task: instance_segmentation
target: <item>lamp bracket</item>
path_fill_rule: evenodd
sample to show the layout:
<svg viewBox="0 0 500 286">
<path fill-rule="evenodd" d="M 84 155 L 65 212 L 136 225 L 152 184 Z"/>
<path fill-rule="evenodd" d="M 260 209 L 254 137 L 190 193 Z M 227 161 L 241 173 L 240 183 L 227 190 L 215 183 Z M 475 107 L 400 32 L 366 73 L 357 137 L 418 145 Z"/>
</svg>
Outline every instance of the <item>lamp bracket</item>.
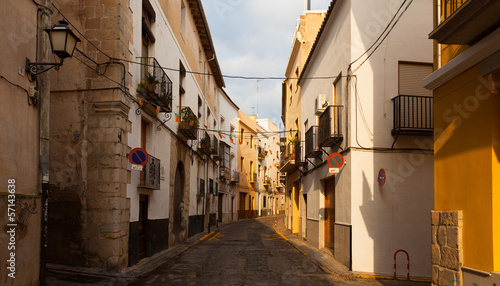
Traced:
<svg viewBox="0 0 500 286">
<path fill-rule="evenodd" d="M 29 74 L 34 75 L 38 75 L 48 71 L 49 70 L 55 67 L 57 71 L 61 65 L 62 67 L 63 61 L 62 59 L 60 63 L 43 63 L 31 62 L 27 57 L 26 60 L 26 70 Z"/>
</svg>

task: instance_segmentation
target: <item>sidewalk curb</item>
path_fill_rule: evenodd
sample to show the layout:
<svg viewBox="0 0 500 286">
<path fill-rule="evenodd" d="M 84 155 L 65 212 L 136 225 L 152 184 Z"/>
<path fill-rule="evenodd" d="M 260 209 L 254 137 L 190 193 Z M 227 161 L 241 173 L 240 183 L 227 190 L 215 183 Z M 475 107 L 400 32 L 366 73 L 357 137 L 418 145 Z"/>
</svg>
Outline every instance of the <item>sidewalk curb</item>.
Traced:
<svg viewBox="0 0 500 286">
<path fill-rule="evenodd" d="M 279 235 L 286 241 L 301 253 L 306 256 L 310 257 L 314 264 L 324 271 L 324 272 L 332 275 L 337 277 L 354 278 L 364 279 L 385 280 L 392 280 L 413 282 L 417 282 L 430 283 L 432 280 L 420 279 L 412 279 L 408 280 L 404 278 L 394 278 L 390 276 L 379 275 L 373 274 L 360 274 L 350 271 L 346 274 L 333 272 L 316 259 L 315 259 L 310 255 L 293 242 L 293 239 L 289 239 L 285 236 L 273 225 L 272 227 L 275 232 Z"/>
<path fill-rule="evenodd" d="M 236 222 L 230 222 L 222 224 L 217 227 L 212 227 L 214 230 L 209 233 L 206 231 L 199 233 L 189 238 L 183 242 L 168 248 L 152 256 L 145 258 L 135 265 L 128 267 L 122 271 L 113 273 L 105 272 L 98 268 L 78 267 L 56 264 L 47 264 L 47 271 L 54 273 L 80 275 L 90 277 L 114 279 L 134 280 L 150 273 L 162 265 L 176 259 L 183 253 L 199 243 L 209 238 L 220 231 L 223 227 Z"/>
</svg>

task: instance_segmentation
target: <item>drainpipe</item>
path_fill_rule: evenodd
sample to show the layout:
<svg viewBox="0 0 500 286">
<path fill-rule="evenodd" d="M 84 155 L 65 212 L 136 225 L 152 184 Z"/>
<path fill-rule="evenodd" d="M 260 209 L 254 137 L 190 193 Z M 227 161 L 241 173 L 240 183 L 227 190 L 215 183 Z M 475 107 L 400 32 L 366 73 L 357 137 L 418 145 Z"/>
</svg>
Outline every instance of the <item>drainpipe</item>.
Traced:
<svg viewBox="0 0 500 286">
<path fill-rule="evenodd" d="M 49 136 L 50 132 L 49 127 L 50 103 L 50 81 L 49 72 L 37 75 L 37 82 L 39 93 L 39 165 L 42 177 L 41 194 L 41 233 L 40 256 L 40 285 L 45 285 L 46 267 L 47 228 L 48 199 L 49 181 Z M 50 45 L 48 35 L 41 32 L 45 29 L 50 28 L 51 21 L 50 17 L 47 13 L 42 12 L 39 19 L 41 26 L 37 31 L 39 42 L 36 44 L 40 47 L 37 52 L 37 62 L 49 62 L 50 56 Z M 42 0 L 41 4 L 48 8 L 50 1 L 48 0 Z"/>
</svg>

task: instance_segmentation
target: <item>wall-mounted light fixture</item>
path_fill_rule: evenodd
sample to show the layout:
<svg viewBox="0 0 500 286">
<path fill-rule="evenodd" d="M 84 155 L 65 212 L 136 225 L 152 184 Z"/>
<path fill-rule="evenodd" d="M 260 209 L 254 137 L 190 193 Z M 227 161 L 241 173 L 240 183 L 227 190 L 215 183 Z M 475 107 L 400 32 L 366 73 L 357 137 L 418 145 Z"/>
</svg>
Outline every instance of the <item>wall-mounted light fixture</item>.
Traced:
<svg viewBox="0 0 500 286">
<path fill-rule="evenodd" d="M 55 54 L 62 60 L 58 63 L 40 63 L 32 62 L 26 57 L 26 70 L 31 76 L 35 76 L 39 74 L 43 73 L 55 67 L 56 68 L 62 66 L 64 59 L 72 56 L 76 47 L 77 42 L 80 42 L 80 40 L 72 31 L 68 26 L 68 23 L 65 21 L 59 21 L 59 24 L 54 26 L 50 29 L 44 29 L 49 35 L 52 51 Z"/>
</svg>

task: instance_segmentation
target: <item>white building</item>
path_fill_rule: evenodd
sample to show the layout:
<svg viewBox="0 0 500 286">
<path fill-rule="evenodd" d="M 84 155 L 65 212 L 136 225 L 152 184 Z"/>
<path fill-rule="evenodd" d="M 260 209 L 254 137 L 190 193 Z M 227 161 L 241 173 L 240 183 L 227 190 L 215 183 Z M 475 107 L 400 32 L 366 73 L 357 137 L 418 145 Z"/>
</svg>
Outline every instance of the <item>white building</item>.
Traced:
<svg viewBox="0 0 500 286">
<path fill-rule="evenodd" d="M 279 185 L 279 170 L 277 166 L 279 163 L 280 138 L 279 133 L 280 131 L 278 126 L 269 119 L 257 119 L 258 144 L 257 146 L 258 150 L 257 155 L 258 162 L 257 169 L 257 216 L 265 216 L 277 214 L 278 210 L 284 209 L 284 202 L 283 198 L 284 194 L 278 189 Z"/>
<path fill-rule="evenodd" d="M 219 222 L 225 222 L 236 221 L 238 218 L 238 200 L 237 181 L 238 176 L 237 172 L 238 162 L 237 163 L 238 153 L 237 143 L 238 138 L 236 128 L 238 125 L 238 107 L 223 90 L 220 95 L 219 105 L 220 115 L 220 150 L 221 158 L 219 172 L 220 174 L 219 179 L 218 208 L 217 210 Z"/>
<path fill-rule="evenodd" d="M 300 138 L 303 143 L 301 156 L 296 149 L 295 163 L 302 171 L 300 198 L 300 236 L 316 247 L 330 249 L 335 258 L 354 271 L 390 275 L 394 272 L 393 258 L 398 249 L 409 253 L 411 277 L 430 277 L 430 211 L 433 207 L 433 150 L 426 150 L 426 140 L 432 142 L 432 94 L 422 88 L 422 79 L 432 71 L 432 41 L 427 39 L 427 34 L 432 28 L 432 0 L 413 1 L 393 0 L 338 0 L 332 2 L 303 70 L 300 70 L 301 106 Z M 345 163 L 338 174 L 329 174 L 328 155 L 339 152 L 345 157 Z M 398 275 L 406 276 L 406 256 L 400 252 L 397 257 Z M 313 79 L 316 77 L 329 77 L 332 79 Z"/>
</svg>

